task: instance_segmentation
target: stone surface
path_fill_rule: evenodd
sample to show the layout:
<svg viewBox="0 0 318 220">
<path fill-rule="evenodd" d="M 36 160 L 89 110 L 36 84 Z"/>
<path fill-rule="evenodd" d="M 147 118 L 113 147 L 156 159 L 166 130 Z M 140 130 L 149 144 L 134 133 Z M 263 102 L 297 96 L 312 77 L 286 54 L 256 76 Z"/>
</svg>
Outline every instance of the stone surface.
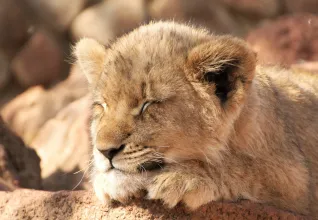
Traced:
<svg viewBox="0 0 318 220">
<path fill-rule="evenodd" d="M 280 0 L 257 0 L 259 1 L 251 0 L 221 0 L 221 2 L 224 2 L 227 6 L 228 7 L 245 16 L 249 16 L 255 18 L 264 18 L 273 17 L 279 15 L 280 12 L 281 14 L 281 5 Z"/>
<path fill-rule="evenodd" d="M 0 179 L 0 184 L 3 186 L 0 188 L 13 187 L 20 187 L 37 189 L 41 189 L 41 172 L 39 164 L 40 160 L 35 151 L 25 146 L 22 140 L 9 130 L 0 117 Z M 1 183 L 3 180 L 7 185 L 5 186 Z"/>
<path fill-rule="evenodd" d="M 255 30 L 251 31 L 247 38 L 247 40 L 258 54 L 258 59 L 261 63 L 270 64 L 277 64 L 285 66 L 289 66 L 294 63 L 306 61 L 318 61 L 318 16 L 307 14 L 296 14 L 298 15 L 284 16 L 272 22 L 267 23 Z"/>
<path fill-rule="evenodd" d="M 89 109 L 89 97 L 83 97 L 88 93 L 86 79 L 77 66 L 74 66 L 69 77 L 64 81 L 52 88 L 47 90 L 39 86 L 32 88 L 20 95 L 7 105 L 3 109 L 1 113 L 10 127 L 18 134 L 31 146 L 36 149 L 41 159 L 41 163 L 43 182 L 43 188 L 50 190 L 71 189 L 75 188 L 80 189 L 86 187 L 87 183 L 84 173 L 88 173 L 89 162 L 91 154 L 89 147 L 88 129 Z"/>
<path fill-rule="evenodd" d="M 91 192 L 87 191 L 68 192 L 64 191 L 52 193 L 51 192 L 28 190 L 16 190 L 13 192 L 0 192 L 0 219 L 4 220 L 27 219 L 66 219 L 70 220 L 81 219 L 132 219 L 151 220 L 196 219 L 209 219 L 213 220 L 226 219 L 246 220 L 265 219 L 281 219 L 296 220 L 305 219 L 305 217 L 282 211 L 269 207 L 244 201 L 240 203 L 214 203 L 201 207 L 196 211 L 191 213 L 180 206 L 176 207 L 175 209 L 169 210 L 162 206 L 159 202 L 147 201 L 143 200 L 139 201 L 133 201 L 128 205 L 124 206 L 116 205 L 111 209 L 100 205 Z"/>
<path fill-rule="evenodd" d="M 43 84 L 47 84 L 53 82 L 61 77 L 62 73 L 64 59 L 62 50 L 53 37 L 43 30 L 38 30 L 32 37 L 24 47 L 15 57 L 12 62 L 12 69 L 17 80 L 22 86 L 27 87 L 35 85 Z"/>
<path fill-rule="evenodd" d="M 232 14 L 226 8 L 223 3 L 218 0 L 204 1 L 206 0 L 199 0 L 195 1 L 191 0 L 176 0 L 172 1 L 168 0 L 154 0 L 148 2 L 148 9 L 150 18 L 156 20 L 172 20 L 179 22 L 191 23 L 197 25 L 205 27 L 214 32 L 219 33 L 231 33 L 236 35 L 240 35 L 245 32 L 247 27 L 234 18 Z"/>
<path fill-rule="evenodd" d="M 78 0 L 74 1 L 56 0 L 52 1 L 42 0 L 26 0 L 26 1 L 36 14 L 42 19 L 53 27 L 58 31 L 65 31 L 69 26 L 72 21 L 79 12 L 83 9 L 85 5 L 89 0 Z"/>
<path fill-rule="evenodd" d="M 3 107 L 1 114 L 11 129 L 15 131 L 28 144 L 30 144 L 45 122 L 54 117 L 62 109 L 70 103 L 83 96 L 87 93 L 87 87 L 86 80 L 81 72 L 79 72 L 79 69 L 74 67 L 70 75 L 66 80 L 47 90 L 40 86 L 32 87 L 20 95 Z"/>
<path fill-rule="evenodd" d="M 305 63 L 294 64 L 290 67 L 293 69 L 300 71 L 304 71 L 313 73 L 318 74 L 318 62 L 303 62 Z"/>
<path fill-rule="evenodd" d="M 87 188 L 89 185 L 87 175 L 92 161 L 90 161 L 92 153 L 88 134 L 89 124 L 90 100 L 88 96 L 87 96 L 75 101 L 65 107 L 53 118 L 47 121 L 38 133 L 30 145 L 35 148 L 41 159 L 41 164 L 43 183 L 44 189 L 53 190 L 69 189 L 70 190 Z"/>
<path fill-rule="evenodd" d="M 289 12 L 287 13 L 307 12 L 314 13 L 318 14 L 318 1 L 316 0 L 282 0 L 283 3 L 286 8 L 285 11 Z"/>
<path fill-rule="evenodd" d="M 139 25 L 145 21 L 146 17 L 144 5 L 144 0 L 125 1 L 127 0 L 107 0 L 88 8 L 82 12 L 77 16 L 72 24 L 71 29 L 71 33 L 75 40 L 84 37 L 90 37 L 94 38 L 103 44 L 108 44 L 112 40 L 121 35 L 135 28 Z"/>
<path fill-rule="evenodd" d="M 24 10 L 19 0 L 0 0 L 0 34 L 0 50 L 10 58 L 14 56 L 21 46 L 26 42 L 29 37 L 29 33 L 31 28 L 32 28 L 32 24 L 28 15 Z"/>
<path fill-rule="evenodd" d="M 17 188 L 11 184 L 7 183 L 6 181 L 1 178 L 0 179 L 0 191 L 13 191 L 13 190 Z"/>
<path fill-rule="evenodd" d="M 5 55 L 3 51 L 0 50 L 0 91 L 7 85 L 11 77 L 11 76 L 10 69 L 9 71 L 10 65 L 9 58 Z"/>
<path fill-rule="evenodd" d="M 1 95 L 0 98 L 0 116 L 3 107 L 17 96 L 22 93 L 26 90 L 19 85 L 14 80 L 10 80 L 8 85 L 1 89 L 0 90 Z M 13 78 L 12 75 L 11 78 Z"/>
</svg>

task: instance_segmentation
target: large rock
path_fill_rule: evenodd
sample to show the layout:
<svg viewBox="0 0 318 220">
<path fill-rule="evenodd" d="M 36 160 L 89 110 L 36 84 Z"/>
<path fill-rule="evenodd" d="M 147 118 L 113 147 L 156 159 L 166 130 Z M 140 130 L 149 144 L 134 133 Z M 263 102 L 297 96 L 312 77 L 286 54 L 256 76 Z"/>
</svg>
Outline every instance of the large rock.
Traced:
<svg viewBox="0 0 318 220">
<path fill-rule="evenodd" d="M 0 48 L 9 58 L 13 57 L 22 45 L 26 42 L 29 37 L 29 33 L 32 28 L 32 24 L 30 18 L 30 16 L 26 13 L 19 0 L 0 0 L 0 34 Z"/>
<path fill-rule="evenodd" d="M 148 5 L 149 15 L 151 19 L 158 20 L 174 20 L 180 22 L 190 22 L 197 25 L 205 27 L 209 29 L 214 32 L 221 33 L 230 33 L 240 35 L 246 31 L 244 24 L 240 25 L 230 12 L 226 8 L 223 3 L 218 0 L 204 1 L 206 0 L 199 0 L 195 1 L 191 0 L 176 0 L 172 1 L 168 0 L 154 0 L 152 1 L 148 1 Z"/>
<path fill-rule="evenodd" d="M 294 63 L 306 61 L 318 61 L 318 16 L 307 14 L 300 14 L 296 15 L 284 16 L 272 22 L 267 23 L 255 30 L 251 31 L 247 38 L 247 40 L 258 54 L 258 58 L 261 63 L 270 64 L 277 64 L 285 66 L 289 66 Z"/>
<path fill-rule="evenodd" d="M 30 89 L 5 106 L 1 113 L 6 121 L 14 131 L 20 135 L 26 142 L 36 150 L 41 159 L 41 163 L 43 183 L 43 188 L 49 190 L 71 189 L 75 188 L 80 189 L 87 187 L 87 181 L 85 174 L 89 173 L 91 151 L 88 137 L 89 101 L 89 96 L 83 97 L 88 93 L 86 79 L 77 66 L 74 66 L 68 79 L 47 90 L 39 86 Z"/>
<path fill-rule="evenodd" d="M 88 174 L 90 173 L 92 151 L 88 135 L 90 110 L 90 100 L 88 95 L 82 98 L 73 102 L 64 108 L 53 118 L 47 121 L 40 130 L 31 144 L 36 150 L 41 159 L 41 164 L 43 183 L 43 187 L 48 190 L 75 189 L 89 188 Z"/>
<path fill-rule="evenodd" d="M 83 9 L 85 5 L 89 0 L 78 0 L 74 1 L 64 0 L 56 0 L 52 1 L 44 0 L 25 0 L 33 10 L 37 16 L 39 16 L 44 22 L 49 24 L 58 31 L 62 32 L 68 28 L 72 21 L 79 12 Z"/>
<path fill-rule="evenodd" d="M 286 8 L 285 11 L 289 12 L 287 13 L 303 12 L 318 13 L 318 1 L 316 0 L 284 0 L 282 1 Z"/>
<path fill-rule="evenodd" d="M 6 86 L 1 89 L 0 90 L 1 95 L 0 96 L 0 114 L 1 116 L 1 111 L 3 107 L 17 96 L 26 90 L 19 85 L 13 80 L 9 80 L 7 86 Z M 13 77 L 8 76 L 11 78 Z"/>
<path fill-rule="evenodd" d="M 291 68 L 297 71 L 301 71 L 310 72 L 316 74 L 318 74 L 318 62 L 305 62 L 303 63 L 295 64 L 291 66 Z"/>
<path fill-rule="evenodd" d="M 16 187 L 14 186 L 11 185 L 13 184 L 8 183 L 4 180 L 1 178 L 0 179 L 0 191 L 12 191 L 16 189 Z"/>
<path fill-rule="evenodd" d="M 244 16 L 249 16 L 251 20 L 252 19 L 258 18 L 258 19 L 262 18 L 266 18 L 273 17 L 279 15 L 280 12 L 281 14 L 281 1 L 279 0 L 257 0 L 259 1 L 251 0 L 220 0 L 220 1 L 225 3 L 228 7 Z"/>
<path fill-rule="evenodd" d="M 40 160 L 35 151 L 25 146 L 22 140 L 18 137 L 12 132 L 8 129 L 0 117 L 0 186 L 2 188 L 10 188 L 21 187 L 37 189 L 41 189 L 41 172 L 39 164 Z M 2 184 L 1 183 L 5 181 L 6 185 Z"/>
<path fill-rule="evenodd" d="M 63 52 L 60 46 L 53 37 L 43 30 L 38 30 L 32 37 L 24 47 L 15 57 L 12 62 L 12 69 L 18 82 L 25 87 L 29 87 L 34 85 L 45 84 L 51 83 L 60 78 L 63 71 L 63 63 L 64 61 Z"/>
<path fill-rule="evenodd" d="M 15 131 L 27 144 L 31 144 L 31 143 L 45 122 L 54 117 L 58 114 L 58 112 L 69 104 L 83 96 L 87 93 L 87 85 L 86 80 L 81 72 L 79 72 L 79 68 L 74 67 L 70 75 L 66 80 L 47 90 L 40 86 L 30 88 L 30 89 L 20 95 L 3 107 L 1 114 L 11 129 Z"/>
<path fill-rule="evenodd" d="M 233 203 L 214 203 L 201 207 L 197 211 L 190 213 L 180 206 L 176 207 L 175 209 L 169 210 L 161 205 L 160 202 L 147 201 L 143 200 L 137 201 L 133 201 L 128 205 L 124 206 L 116 205 L 111 209 L 103 206 L 96 201 L 95 197 L 91 192 L 85 191 L 66 192 L 66 191 L 52 193 L 43 191 L 25 190 L 17 190 L 13 192 L 0 192 L 0 219 L 4 220 L 27 219 L 66 219 L 70 220 L 81 219 L 85 220 L 92 219 L 127 219 L 156 220 L 163 219 L 167 220 L 180 219 L 208 219 L 212 220 L 227 219 L 245 220 L 266 219 L 282 219 L 297 220 L 306 219 L 305 217 L 259 204 L 254 204 L 249 202 Z"/>
<path fill-rule="evenodd" d="M 4 53 L 4 52 L 0 50 L 0 91 L 7 85 L 11 76 L 9 68 L 10 64 L 9 59 Z"/>
<path fill-rule="evenodd" d="M 135 28 L 146 20 L 146 12 L 144 6 L 144 1 L 142 0 L 126 1 L 128 0 L 107 0 L 88 8 L 82 12 L 77 16 L 72 24 L 71 29 L 71 33 L 75 40 L 84 37 L 89 37 L 94 38 L 105 45 L 109 43 L 109 41 L 113 40 L 117 37 Z"/>
</svg>

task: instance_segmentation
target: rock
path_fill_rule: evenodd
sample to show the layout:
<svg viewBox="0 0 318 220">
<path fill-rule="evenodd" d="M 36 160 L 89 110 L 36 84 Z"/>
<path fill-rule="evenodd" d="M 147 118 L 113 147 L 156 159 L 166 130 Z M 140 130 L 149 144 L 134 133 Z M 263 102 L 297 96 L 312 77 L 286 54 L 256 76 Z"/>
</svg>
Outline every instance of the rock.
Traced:
<svg viewBox="0 0 318 220">
<path fill-rule="evenodd" d="M 290 67 L 293 69 L 297 71 L 297 70 L 300 71 L 304 71 L 313 73 L 318 74 L 318 62 L 303 62 L 305 63 L 294 64 Z"/>
<path fill-rule="evenodd" d="M 32 24 L 28 15 L 23 8 L 19 0 L 0 0 L 0 34 L 1 32 L 0 41 L 0 50 L 11 59 L 16 53 L 23 44 L 28 40 L 29 36 L 29 31 L 32 27 Z"/>
<path fill-rule="evenodd" d="M 259 19 L 246 17 L 246 12 L 239 12 L 233 13 L 233 9 L 228 5 L 234 5 L 226 2 L 231 0 L 213 0 L 209 1 L 201 0 L 196 1 L 188 0 L 176 0 L 172 1 L 166 0 L 154 0 L 148 2 L 149 15 L 151 19 L 158 20 L 172 20 L 179 22 L 191 23 L 197 26 L 201 26 L 207 28 L 211 31 L 215 33 L 220 34 L 229 33 L 233 35 L 241 36 L 245 35 L 250 28 L 255 26 L 255 23 L 259 21 Z M 252 4 L 256 7 L 256 3 Z M 274 11 L 277 9 L 271 9 Z M 271 7 L 275 7 L 274 5 Z"/>
<path fill-rule="evenodd" d="M 306 61 L 318 61 L 318 16 L 307 14 L 296 14 L 298 15 L 283 16 L 272 22 L 270 22 L 250 32 L 247 38 L 247 40 L 255 51 L 257 52 L 259 61 L 264 64 L 277 64 L 285 66 L 289 66 L 294 63 Z"/>
<path fill-rule="evenodd" d="M 17 80 L 22 86 L 27 87 L 34 86 L 32 85 L 47 84 L 53 82 L 61 77 L 62 73 L 64 59 L 62 50 L 53 37 L 43 30 L 38 30 L 27 43 L 24 47 L 15 57 L 12 62 L 12 69 Z"/>
<path fill-rule="evenodd" d="M 5 121 L 15 133 L 22 137 L 25 142 L 29 144 L 32 139 L 36 134 L 38 130 L 48 118 L 53 117 L 56 113 L 56 109 L 58 109 L 58 106 L 52 105 L 52 107 L 49 107 L 50 100 L 46 100 L 46 92 L 42 87 L 38 86 L 29 89 L 25 92 L 18 96 L 6 105 L 4 107 L 1 113 Z"/>
<path fill-rule="evenodd" d="M 52 1 L 42 0 L 26 0 L 26 1 L 36 14 L 42 19 L 53 27 L 58 31 L 63 32 L 68 28 L 72 21 L 79 12 L 83 9 L 85 5 L 88 0 L 78 0 L 74 1 L 56 0 Z"/>
<path fill-rule="evenodd" d="M 40 160 L 35 151 L 25 146 L 22 140 L 7 128 L 0 116 L 0 180 L 2 179 L 0 182 L 1 188 L 8 188 L 21 187 L 37 189 L 41 189 L 41 172 L 39 164 Z M 7 185 L 1 184 L 3 180 Z"/>
<path fill-rule="evenodd" d="M 0 91 L 7 85 L 11 76 L 9 69 L 9 65 L 10 65 L 8 57 L 0 50 Z"/>
<path fill-rule="evenodd" d="M 156 220 L 163 219 L 167 220 L 178 219 L 208 219 L 212 220 L 225 219 L 247 220 L 262 219 L 282 219 L 299 220 L 306 219 L 305 216 L 295 215 L 295 214 L 259 204 L 256 204 L 245 201 L 238 203 L 213 203 L 206 205 L 191 213 L 180 206 L 170 210 L 162 206 L 160 202 L 141 200 L 132 202 L 126 206 L 116 205 L 112 208 L 108 208 L 103 206 L 96 201 L 95 197 L 90 191 L 75 191 L 71 192 L 63 191 L 54 193 L 50 192 L 30 190 L 16 190 L 12 192 L 0 192 L 0 219 L 4 220 L 27 219 L 66 219 L 70 220 L 81 219 L 127 219 Z"/>
<path fill-rule="evenodd" d="M 14 167 L 3 144 L 0 144 L 0 180 L 3 180 L 0 182 L 2 182 L 6 184 L 4 187 L 4 188 L 8 188 L 5 186 L 14 187 L 15 187 L 18 182 L 17 170 Z"/>
<path fill-rule="evenodd" d="M 103 44 L 108 44 L 110 40 L 113 40 L 117 37 L 135 28 L 146 20 L 146 15 L 143 0 L 125 1 L 127 0 L 107 0 L 88 8 L 79 14 L 75 19 L 71 26 L 71 32 L 73 37 L 77 40 L 83 37 L 89 37 L 94 38 Z"/>
<path fill-rule="evenodd" d="M 282 1 L 286 8 L 285 11 L 287 11 L 289 13 L 305 12 L 316 13 L 317 15 L 318 11 L 318 1 L 316 0 L 300 0 L 302 1 L 296 0 L 284 0 Z"/>
<path fill-rule="evenodd" d="M 89 173 L 90 163 L 92 152 L 88 135 L 90 111 L 90 100 L 88 95 L 82 98 L 73 102 L 60 111 L 56 116 L 45 123 L 32 142 L 31 145 L 35 148 L 41 159 L 41 164 L 43 183 L 43 187 L 48 190 L 75 189 L 81 189 L 89 187 L 88 180 L 85 174 Z"/>
<path fill-rule="evenodd" d="M 221 0 L 221 2 L 224 2 L 227 6 L 228 7 L 244 16 L 247 16 L 260 19 L 261 18 L 267 18 L 277 16 L 281 11 L 281 4 L 280 0 L 261 0 L 257 1 L 251 0 Z"/>
<path fill-rule="evenodd" d="M 70 75 L 66 80 L 47 90 L 40 86 L 32 87 L 20 95 L 3 107 L 1 114 L 6 122 L 10 127 L 13 130 L 28 144 L 30 144 L 46 121 L 56 116 L 58 112 L 70 103 L 78 99 L 87 93 L 87 84 L 83 74 L 79 72 L 79 68 L 74 67 Z"/>
<path fill-rule="evenodd" d="M 19 96 L 3 108 L 2 114 L 5 120 L 15 132 L 19 134 L 26 142 L 36 150 L 41 159 L 41 163 L 43 183 L 43 188 L 49 190 L 73 189 L 74 188 L 79 189 L 86 188 L 88 182 L 84 173 L 88 173 L 90 165 L 90 160 L 91 152 L 88 134 L 88 125 L 90 101 L 88 96 L 84 97 L 88 92 L 86 79 L 77 66 L 73 66 L 69 78 L 50 89 L 46 90 L 40 86 L 34 87 Z"/>
<path fill-rule="evenodd" d="M 4 181 L 1 177 L 0 179 L 0 191 L 11 191 L 15 190 L 15 187 L 10 184 L 6 183 L 6 181 Z"/>
<path fill-rule="evenodd" d="M 18 83 L 13 80 L 10 80 L 6 86 L 4 88 L 0 89 L 1 96 L 0 97 L 0 114 L 3 107 L 17 96 L 23 92 L 24 90 L 21 86 L 17 84 Z M 10 78 L 14 78 L 12 77 L 10 76 Z"/>
<path fill-rule="evenodd" d="M 240 35 L 246 31 L 244 25 L 240 25 L 230 12 L 226 8 L 223 3 L 218 0 L 204 1 L 206 0 L 199 0 L 195 1 L 191 0 L 176 0 L 172 1 L 168 0 L 154 0 L 148 2 L 149 15 L 151 19 L 158 20 L 174 20 L 178 22 L 190 22 L 196 25 L 203 26 L 214 32 L 221 33 L 230 33 Z"/>
</svg>

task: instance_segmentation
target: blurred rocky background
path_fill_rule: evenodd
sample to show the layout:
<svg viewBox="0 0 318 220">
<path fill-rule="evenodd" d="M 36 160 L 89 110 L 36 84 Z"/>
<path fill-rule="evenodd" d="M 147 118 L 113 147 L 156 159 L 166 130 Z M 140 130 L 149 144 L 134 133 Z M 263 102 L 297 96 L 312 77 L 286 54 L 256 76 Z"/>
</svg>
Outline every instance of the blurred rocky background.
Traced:
<svg viewBox="0 0 318 220">
<path fill-rule="evenodd" d="M 53 191 L 60 190 L 87 189 L 90 185 L 88 179 L 91 156 L 88 132 L 89 110 L 89 97 L 86 82 L 76 65 L 72 65 L 71 46 L 81 37 L 92 37 L 106 45 L 133 29 L 152 20 L 171 20 L 189 23 L 204 27 L 216 34 L 230 34 L 246 39 L 257 53 L 260 64 L 279 65 L 296 70 L 318 72 L 318 0 L 312 0 L 112 0 L 78 0 L 74 1 L 58 0 L 0 0 L 0 147 L 0 190 L 13 190 L 20 187 Z"/>
</svg>

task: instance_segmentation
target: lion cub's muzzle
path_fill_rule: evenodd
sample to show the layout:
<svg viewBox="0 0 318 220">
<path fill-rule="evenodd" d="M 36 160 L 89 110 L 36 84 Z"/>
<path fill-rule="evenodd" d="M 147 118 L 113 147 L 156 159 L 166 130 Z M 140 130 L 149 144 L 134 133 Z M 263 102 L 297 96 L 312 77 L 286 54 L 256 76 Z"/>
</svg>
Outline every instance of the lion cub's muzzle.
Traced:
<svg viewBox="0 0 318 220">
<path fill-rule="evenodd" d="M 112 148 L 105 150 L 99 150 L 109 161 L 111 165 L 111 168 L 115 168 L 114 167 L 112 164 L 112 160 L 116 154 L 117 154 L 125 148 L 125 145 L 122 145 L 118 148 Z"/>
<path fill-rule="evenodd" d="M 121 151 L 125 148 L 125 145 L 123 144 L 118 148 L 112 148 L 105 150 L 98 150 L 111 162 L 115 155 Z"/>
<path fill-rule="evenodd" d="M 123 164 L 123 163 L 127 165 L 131 163 L 130 160 L 135 159 L 137 159 L 135 166 L 136 172 L 152 171 L 160 169 L 162 169 L 164 165 L 164 163 L 163 159 L 156 158 L 155 160 L 152 160 L 152 158 L 147 158 L 145 154 L 149 155 L 151 153 L 150 152 L 145 152 L 140 149 L 146 149 L 146 151 L 148 151 L 150 147 L 145 146 L 141 147 L 140 145 L 137 149 L 131 149 L 131 145 L 125 146 L 127 145 L 122 145 L 118 148 L 115 148 L 115 147 L 104 150 L 98 149 L 99 152 L 106 158 L 107 158 L 110 164 L 110 168 L 108 169 L 117 169 L 123 171 L 125 171 L 126 169 L 123 170 L 123 168 L 121 164 L 120 166 L 116 165 L 116 160 L 120 160 L 122 165 Z M 141 155 L 135 155 L 134 157 L 134 154 L 140 154 L 141 152 Z"/>
</svg>

